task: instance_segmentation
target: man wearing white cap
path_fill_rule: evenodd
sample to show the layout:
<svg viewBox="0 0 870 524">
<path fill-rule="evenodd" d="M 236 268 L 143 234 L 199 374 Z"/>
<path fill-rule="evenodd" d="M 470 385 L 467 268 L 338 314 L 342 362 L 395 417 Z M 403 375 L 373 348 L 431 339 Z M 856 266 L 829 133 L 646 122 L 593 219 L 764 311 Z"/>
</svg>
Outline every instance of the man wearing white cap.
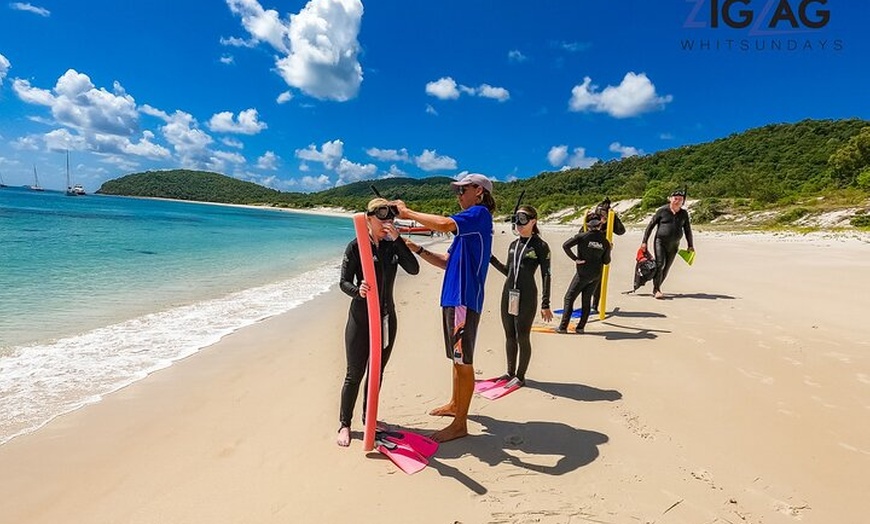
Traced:
<svg viewBox="0 0 870 524">
<path fill-rule="evenodd" d="M 455 417 L 450 425 L 432 435 L 436 441 L 444 442 L 468 435 L 467 418 L 474 387 L 473 356 L 478 324 L 483 307 L 484 287 L 492 246 L 492 214 L 496 206 L 492 193 L 492 182 L 483 174 L 467 174 L 461 180 L 451 183 L 462 211 L 449 217 L 418 212 L 410 209 L 401 201 L 396 201 L 400 218 L 413 220 L 435 231 L 454 233 L 453 241 L 446 254 L 434 253 L 406 239 L 407 246 L 428 263 L 445 270 L 440 303 L 442 308 L 446 355 L 453 361 L 453 383 L 451 400 L 447 404 L 431 411 L 431 415 Z"/>
</svg>

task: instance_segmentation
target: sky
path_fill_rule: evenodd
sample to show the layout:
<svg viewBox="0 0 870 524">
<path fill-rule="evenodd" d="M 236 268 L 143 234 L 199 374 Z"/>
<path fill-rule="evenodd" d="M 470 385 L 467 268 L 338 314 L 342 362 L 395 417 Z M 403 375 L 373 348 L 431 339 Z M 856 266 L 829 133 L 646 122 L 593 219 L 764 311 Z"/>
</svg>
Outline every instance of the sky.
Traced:
<svg viewBox="0 0 870 524">
<path fill-rule="evenodd" d="M 357 181 L 396 177 L 460 176 L 473 171 L 503 181 L 706 142 L 767 124 L 813 119 L 870 118 L 870 84 L 868 80 L 870 3 L 863 0 L 442 0 L 435 2 L 408 0 L 151 0 L 144 2 L 38 0 L 0 4 L 0 176 L 7 185 L 32 184 L 35 166 L 46 189 L 65 189 L 65 152 L 69 150 L 73 180 L 92 192 L 105 181 L 136 172 L 181 168 L 214 171 L 284 191 L 317 191 Z"/>
</svg>

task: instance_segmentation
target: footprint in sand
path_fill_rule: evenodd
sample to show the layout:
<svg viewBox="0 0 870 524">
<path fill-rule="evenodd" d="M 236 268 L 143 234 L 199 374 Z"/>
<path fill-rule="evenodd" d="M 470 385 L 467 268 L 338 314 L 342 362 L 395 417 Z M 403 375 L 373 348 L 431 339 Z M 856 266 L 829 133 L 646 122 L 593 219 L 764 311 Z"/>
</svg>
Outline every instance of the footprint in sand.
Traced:
<svg viewBox="0 0 870 524">
<path fill-rule="evenodd" d="M 843 448 L 849 451 L 857 453 L 864 455 L 870 456 L 870 451 L 867 451 L 853 446 L 843 442 L 838 443 L 838 445 Z"/>
<path fill-rule="evenodd" d="M 754 379 L 766 385 L 772 385 L 776 380 L 772 377 L 759 373 L 745 370 L 741 368 L 738 368 L 738 371 L 748 378 Z"/>
<path fill-rule="evenodd" d="M 808 376 L 805 376 L 803 381 L 804 383 L 805 384 L 809 386 L 818 388 L 821 387 L 821 384 L 812 380 L 812 378 Z"/>
</svg>

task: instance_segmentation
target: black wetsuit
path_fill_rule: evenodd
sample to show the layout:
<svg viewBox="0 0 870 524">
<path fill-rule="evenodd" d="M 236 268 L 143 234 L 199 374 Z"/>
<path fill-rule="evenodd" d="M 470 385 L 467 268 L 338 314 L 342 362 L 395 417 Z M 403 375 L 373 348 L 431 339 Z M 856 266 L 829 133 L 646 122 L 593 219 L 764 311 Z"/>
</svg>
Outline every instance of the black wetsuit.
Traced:
<svg viewBox="0 0 870 524">
<path fill-rule="evenodd" d="M 669 270 L 677 255 L 680 241 L 685 233 L 688 248 L 693 249 L 693 239 L 688 212 L 682 208 L 674 214 L 668 204 L 658 209 L 650 221 L 644 233 L 642 243 L 646 244 L 652 232 L 653 228 L 657 228 L 654 240 L 654 255 L 656 262 L 656 270 L 653 281 L 654 285 L 653 293 L 660 292 L 662 284 L 667 277 Z"/>
<path fill-rule="evenodd" d="M 576 265 L 576 272 L 566 292 L 564 299 L 564 309 L 559 327 L 560 331 L 567 329 L 573 310 L 574 303 L 578 295 L 581 295 L 582 314 L 576 328 L 577 332 L 582 332 L 589 318 L 592 296 L 601 279 L 603 266 L 611 262 L 611 244 L 607 241 L 605 233 L 599 230 L 593 230 L 573 236 L 563 244 L 563 249 L 569 258 L 575 261 L 582 260 L 586 263 Z M 576 245 L 577 249 L 576 255 L 572 250 Z"/>
<path fill-rule="evenodd" d="M 507 360 L 507 374 L 525 382 L 525 375 L 529 365 L 531 354 L 530 332 L 537 310 L 537 300 L 538 292 L 535 280 L 535 271 L 540 265 L 542 285 L 541 309 L 550 309 L 551 263 L 551 253 L 548 244 L 535 233 L 527 239 L 522 237 L 515 240 L 509 247 L 507 265 L 502 263 L 493 255 L 490 259 L 490 264 L 507 277 L 503 289 L 501 300 L 501 318 L 505 334 L 505 344 Z M 519 290 L 520 295 L 518 316 L 509 314 L 509 294 L 511 289 Z M 519 271 L 515 268 L 519 264 Z"/>
<path fill-rule="evenodd" d="M 620 236 L 626 233 L 626 229 L 620 218 L 614 212 L 613 234 Z M 602 281 L 599 279 L 599 283 L 594 292 L 592 298 L 591 308 L 598 311 L 599 307 L 602 285 Z M 606 220 L 608 213 L 598 213 L 602 218 L 603 224 L 601 227 L 604 231 L 606 228 Z"/>
<path fill-rule="evenodd" d="M 350 427 L 352 416 L 360 385 L 367 368 L 369 353 L 369 324 L 366 298 L 359 296 L 359 286 L 363 278 L 358 243 L 354 240 L 347 245 L 342 263 L 340 279 L 340 287 L 343 292 L 352 297 L 345 332 L 345 338 L 347 369 L 341 393 L 340 422 L 342 427 Z M 381 303 L 381 315 L 387 318 L 387 332 L 381 334 L 384 345 L 381 356 L 381 376 L 390 356 L 397 333 L 397 321 L 393 292 L 397 272 L 399 265 L 408 273 L 414 275 L 419 272 L 419 262 L 403 241 L 391 241 L 381 240 L 376 248 L 372 243 L 379 298 Z M 365 398 L 362 412 L 365 413 Z"/>
</svg>

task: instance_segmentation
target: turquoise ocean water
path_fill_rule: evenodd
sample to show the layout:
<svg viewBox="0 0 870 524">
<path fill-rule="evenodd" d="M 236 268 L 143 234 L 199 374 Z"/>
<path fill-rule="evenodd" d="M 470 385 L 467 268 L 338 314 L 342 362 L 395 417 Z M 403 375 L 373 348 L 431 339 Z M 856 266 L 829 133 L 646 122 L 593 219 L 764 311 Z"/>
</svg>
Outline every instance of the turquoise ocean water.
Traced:
<svg viewBox="0 0 870 524">
<path fill-rule="evenodd" d="M 195 352 L 239 328 L 299 306 L 337 283 L 343 247 L 353 236 L 352 220 L 272 210 L 94 195 L 70 198 L 59 192 L 35 192 L 21 188 L 0 188 L 0 437 L 0 443 L 37 428 L 58 415 L 76 409 Z"/>
</svg>

